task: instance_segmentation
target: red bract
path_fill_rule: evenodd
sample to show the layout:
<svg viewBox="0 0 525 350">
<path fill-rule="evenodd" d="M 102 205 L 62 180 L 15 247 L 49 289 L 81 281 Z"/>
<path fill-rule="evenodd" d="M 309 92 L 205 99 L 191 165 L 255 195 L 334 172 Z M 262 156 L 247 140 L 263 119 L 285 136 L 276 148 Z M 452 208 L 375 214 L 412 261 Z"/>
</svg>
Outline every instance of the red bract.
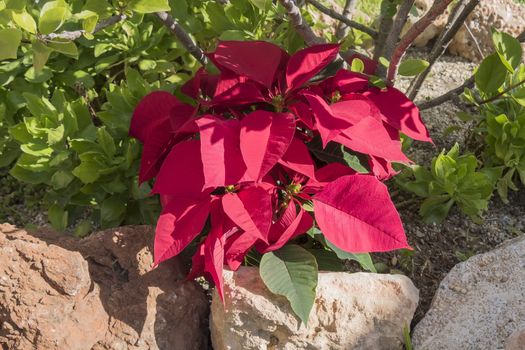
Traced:
<svg viewBox="0 0 525 350">
<path fill-rule="evenodd" d="M 129 133 L 144 143 L 140 174 L 141 182 L 156 176 L 153 192 L 161 195 L 162 212 L 157 224 L 155 244 L 155 265 L 176 255 L 194 241 L 198 242 L 190 277 L 203 275 L 213 280 L 222 296 L 222 272 L 224 263 L 234 270 L 240 266 L 251 249 L 264 253 L 278 249 L 316 225 L 337 248 L 354 253 L 384 251 L 408 247 L 400 219 L 382 181 L 396 174 L 391 162 L 410 162 L 401 150 L 400 133 L 421 141 L 431 141 L 414 104 L 395 88 L 380 89 L 370 86 L 367 75 L 340 69 L 333 76 L 323 77 L 322 72 L 337 56 L 339 45 L 328 44 L 310 47 L 290 55 L 271 43 L 226 41 L 219 44 L 215 52 L 208 54 L 221 73 L 213 76 L 202 69 L 180 91 L 195 100 L 194 105 L 186 104 L 167 92 L 155 92 L 145 97 L 136 108 Z M 361 162 L 358 171 L 369 170 L 367 174 L 359 174 L 346 163 L 345 156 Z M 305 210 L 313 204 L 314 213 Z"/>
</svg>

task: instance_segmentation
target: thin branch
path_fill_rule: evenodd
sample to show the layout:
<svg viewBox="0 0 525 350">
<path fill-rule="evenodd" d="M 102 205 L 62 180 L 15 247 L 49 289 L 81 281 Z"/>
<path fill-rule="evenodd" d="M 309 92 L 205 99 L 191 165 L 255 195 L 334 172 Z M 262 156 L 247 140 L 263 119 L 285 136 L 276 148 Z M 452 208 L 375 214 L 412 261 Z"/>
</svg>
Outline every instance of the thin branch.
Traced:
<svg viewBox="0 0 525 350">
<path fill-rule="evenodd" d="M 468 25 L 465 23 L 464 22 L 464 26 L 468 33 L 471 39 L 475 44 L 476 47 L 479 54 L 479 58 L 482 59 L 483 59 L 483 52 L 478 41 L 476 37 L 472 32 Z"/>
<path fill-rule="evenodd" d="M 374 30 L 367 26 L 363 25 L 344 16 L 331 9 L 326 7 L 317 1 L 315 0 L 305 0 L 309 3 L 315 7 L 321 12 L 331 17 L 340 21 L 348 26 L 365 33 L 369 35 L 374 38 L 379 34 Z"/>
<path fill-rule="evenodd" d="M 343 8 L 342 16 L 348 19 L 351 19 L 353 13 L 355 9 L 357 4 L 357 0 L 346 0 L 344 8 Z M 349 26 L 342 22 L 339 22 L 335 33 L 335 36 L 337 40 L 342 40 L 348 34 L 348 30 Z"/>
<path fill-rule="evenodd" d="M 445 27 L 438 37 L 430 53 L 428 63 L 429 61 L 429 66 L 412 81 L 410 86 L 407 91 L 407 95 L 411 100 L 415 99 L 421 87 L 431 70 L 433 66 L 446 50 L 450 43 L 469 15 L 479 3 L 481 0 L 471 0 L 467 2 L 463 0 L 455 6 L 449 18 Z"/>
<path fill-rule="evenodd" d="M 394 0 L 383 0 L 381 4 L 381 14 L 379 24 L 379 31 L 378 36 L 375 41 L 374 46 L 373 60 L 377 61 L 383 56 L 386 40 L 392 28 L 393 24 L 393 16 L 389 16 L 389 11 L 385 8 L 388 6 L 394 6 Z"/>
<path fill-rule="evenodd" d="M 58 33 L 52 33 L 44 35 L 37 36 L 42 40 L 46 42 L 54 40 L 54 39 L 75 40 L 81 37 L 88 32 L 84 30 L 78 30 L 74 31 L 65 31 Z M 100 20 L 95 27 L 95 28 L 91 34 L 95 34 L 95 33 L 124 20 L 128 17 L 124 14 L 120 14 L 104 19 Z"/>
<path fill-rule="evenodd" d="M 474 87 L 475 78 L 476 77 L 472 76 L 467 80 L 460 86 L 451 90 L 444 94 L 438 97 L 426 102 L 419 104 L 418 107 L 421 110 L 425 110 L 439 105 L 445 102 L 461 95 L 465 89 Z"/>
<path fill-rule="evenodd" d="M 400 6 L 398 10 L 389 33 L 388 34 L 383 47 L 382 56 L 386 58 L 390 59 L 395 48 L 398 42 L 403 27 L 407 21 L 409 13 L 415 1 L 416 0 L 404 0 Z M 379 65 L 377 74 L 380 76 L 386 76 L 386 69 L 383 65 Z"/>
<path fill-rule="evenodd" d="M 426 14 L 413 25 L 401 39 L 399 43 L 394 50 L 391 58 L 386 80 L 391 83 L 394 81 L 398 66 L 403 56 L 408 48 L 413 42 L 437 17 L 445 12 L 448 6 L 453 0 L 436 0 Z"/>
<path fill-rule="evenodd" d="M 189 53 L 197 59 L 202 65 L 206 65 L 207 61 L 206 56 L 203 51 L 193 40 L 190 36 L 180 24 L 166 12 L 157 12 L 156 15 L 170 30 L 185 48 Z"/>
<path fill-rule="evenodd" d="M 502 91 L 496 95 L 489 98 L 478 103 L 476 104 L 481 105 L 492 102 L 498 99 L 507 93 L 516 88 L 524 84 L 525 82 L 525 78 L 517 83 L 511 85 L 507 88 Z"/>
<path fill-rule="evenodd" d="M 308 24 L 304 19 L 301 13 L 299 8 L 294 0 L 278 0 L 281 4 L 286 10 L 291 23 L 293 24 L 297 32 L 303 39 L 308 46 L 311 46 L 317 44 L 321 44 L 325 42 L 324 39 L 317 36 L 316 35 Z"/>
<path fill-rule="evenodd" d="M 422 110 L 428 109 L 439 105 L 452 99 L 455 97 L 459 97 L 460 93 L 461 95 L 465 89 L 473 87 L 475 82 L 475 76 L 473 75 L 463 84 L 460 86 L 451 90 L 446 93 L 435 98 L 429 101 L 422 103 L 418 105 L 419 109 Z M 520 34 L 517 38 L 521 43 L 525 42 L 525 35 Z"/>
</svg>

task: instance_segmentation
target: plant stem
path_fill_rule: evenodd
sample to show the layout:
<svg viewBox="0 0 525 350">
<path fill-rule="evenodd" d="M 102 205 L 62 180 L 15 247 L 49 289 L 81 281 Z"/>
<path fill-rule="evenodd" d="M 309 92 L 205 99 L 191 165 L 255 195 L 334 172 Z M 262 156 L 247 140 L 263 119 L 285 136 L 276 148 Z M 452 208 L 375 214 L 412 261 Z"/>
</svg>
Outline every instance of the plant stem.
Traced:
<svg viewBox="0 0 525 350">
<path fill-rule="evenodd" d="M 58 33 L 52 33 L 44 35 L 39 35 L 38 38 L 46 42 L 56 39 L 75 40 L 79 38 L 86 33 L 89 33 L 84 30 L 78 30 L 74 31 L 65 31 Z M 119 14 L 99 21 L 95 27 L 95 28 L 91 34 L 93 34 L 104 29 L 108 27 L 124 20 L 127 18 L 125 14 Z"/>
<path fill-rule="evenodd" d="M 204 66 L 207 62 L 206 56 L 203 51 L 193 40 L 190 36 L 180 24 L 166 12 L 157 12 L 156 15 L 170 30 L 189 53 L 193 56 Z"/>
<path fill-rule="evenodd" d="M 427 13 L 416 22 L 401 39 L 397 46 L 394 49 L 390 62 L 387 75 L 387 81 L 391 84 L 393 83 L 399 64 L 406 51 L 413 42 L 437 17 L 445 12 L 448 6 L 453 0 L 436 0 Z"/>
<path fill-rule="evenodd" d="M 353 13 L 355 9 L 357 2 L 357 0 L 346 0 L 342 15 L 347 19 L 351 19 Z M 348 30 L 349 26 L 343 22 L 339 22 L 335 34 L 336 39 L 339 40 L 343 39 L 348 34 Z"/>
<path fill-rule="evenodd" d="M 398 41 L 402 30 L 404 25 L 407 21 L 409 13 L 415 1 L 416 0 L 404 0 L 396 14 L 393 24 L 389 32 L 385 41 L 384 46 L 382 53 L 382 56 L 390 60 L 393 52 Z M 386 76 L 386 68 L 381 64 L 378 68 L 378 76 Z"/>
<path fill-rule="evenodd" d="M 301 13 L 299 8 L 294 0 L 278 0 L 281 4 L 286 10 L 291 23 L 293 24 L 297 32 L 303 39 L 308 46 L 325 43 L 324 39 L 317 36 L 316 35 L 308 24 L 304 19 Z"/>
<path fill-rule="evenodd" d="M 350 19 L 342 15 L 331 9 L 326 7 L 317 1 L 315 0 L 305 0 L 309 3 L 315 7 L 321 12 L 331 17 L 340 21 L 348 26 L 361 31 L 369 35 L 374 38 L 379 34 L 374 30 L 368 27 Z"/>
</svg>

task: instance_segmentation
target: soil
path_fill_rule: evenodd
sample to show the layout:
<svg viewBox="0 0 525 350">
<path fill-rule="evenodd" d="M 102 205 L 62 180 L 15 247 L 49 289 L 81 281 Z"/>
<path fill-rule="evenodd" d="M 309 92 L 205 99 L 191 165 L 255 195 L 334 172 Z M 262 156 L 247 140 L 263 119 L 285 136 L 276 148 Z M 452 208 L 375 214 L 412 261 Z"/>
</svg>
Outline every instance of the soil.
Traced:
<svg viewBox="0 0 525 350">
<path fill-rule="evenodd" d="M 409 242 L 415 250 L 381 254 L 373 254 L 374 261 L 380 263 L 382 272 L 403 273 L 411 278 L 420 291 L 420 303 L 413 321 L 413 326 L 422 318 L 430 306 L 433 296 L 441 281 L 454 265 L 469 258 L 470 256 L 490 250 L 504 241 L 522 234 L 525 230 L 525 189 L 509 195 L 510 205 L 503 204 L 496 195 L 492 198 L 488 210 L 483 216 L 484 222 L 476 225 L 467 217 L 453 208 L 448 218 L 441 225 L 429 225 L 424 223 L 418 213 L 420 201 L 410 194 L 397 191 L 391 183 L 393 190 L 393 199 L 396 204 L 402 206 L 400 213 L 404 223 Z M 454 104 L 450 102 L 423 112 L 422 116 L 434 141 L 434 145 L 415 141 L 408 152 L 411 159 L 420 164 L 428 164 L 432 158 L 444 148 L 449 149 L 456 141 L 462 146 L 469 125 L 459 120 L 455 115 L 461 110 Z M 4 169 L 0 169 L 0 222 L 10 222 L 21 227 L 45 225 L 47 215 L 39 203 L 39 198 L 44 194 L 44 190 L 36 186 L 22 185 L 10 177 Z M 436 63 L 415 102 L 438 96 L 459 85 L 472 74 L 475 64 L 459 57 L 445 56 Z M 402 90 L 408 86 L 410 79 L 400 78 L 396 85 Z M 427 54 L 422 51 L 410 52 L 408 56 L 417 57 Z M 351 270 L 356 268 L 349 264 Z"/>
</svg>

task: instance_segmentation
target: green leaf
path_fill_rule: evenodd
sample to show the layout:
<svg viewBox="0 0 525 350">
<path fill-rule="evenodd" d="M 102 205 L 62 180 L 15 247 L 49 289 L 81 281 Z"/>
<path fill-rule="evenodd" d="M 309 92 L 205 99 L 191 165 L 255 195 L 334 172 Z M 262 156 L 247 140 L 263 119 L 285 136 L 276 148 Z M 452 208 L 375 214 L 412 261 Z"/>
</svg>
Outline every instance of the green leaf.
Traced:
<svg viewBox="0 0 525 350">
<path fill-rule="evenodd" d="M 357 58 L 355 58 L 352 60 L 351 67 L 351 71 L 360 73 L 364 72 L 364 67 L 365 69 L 364 63 L 361 59 Z"/>
<path fill-rule="evenodd" d="M 116 151 L 116 147 L 113 139 L 111 135 L 107 132 L 105 127 L 100 127 L 102 128 L 98 128 L 97 133 L 98 137 L 97 138 L 99 143 L 106 154 L 109 158 L 113 157 L 115 155 Z"/>
<path fill-rule="evenodd" d="M 78 58 L 78 50 L 76 44 L 72 41 L 65 41 L 55 40 L 53 41 L 48 43 L 48 47 L 57 52 L 70 56 L 74 58 Z"/>
<path fill-rule="evenodd" d="M 48 209 L 48 218 L 53 228 L 59 231 L 63 231 L 67 228 L 68 222 L 68 212 L 66 211 L 61 207 L 55 204 Z"/>
<path fill-rule="evenodd" d="M 430 63 L 426 61 L 421 59 L 407 59 L 402 62 L 399 66 L 398 70 L 398 74 L 402 75 L 403 76 L 414 76 L 424 71 L 428 68 L 429 64 Z"/>
<path fill-rule="evenodd" d="M 22 33 L 19 29 L 9 28 L 4 29 L 0 29 L 0 61 L 7 59 L 17 59 L 17 52 L 21 42 L 22 37 Z"/>
<path fill-rule="evenodd" d="M 100 164 L 96 162 L 92 161 L 83 161 L 80 165 L 73 169 L 73 175 L 80 179 L 83 183 L 87 184 L 95 182 L 100 176 L 99 170 Z"/>
<path fill-rule="evenodd" d="M 497 52 L 501 61 L 509 71 L 509 72 L 513 73 L 516 68 L 520 64 L 522 55 L 522 50 L 520 42 L 517 39 L 506 33 L 497 31 L 493 31 L 492 35 L 492 39 Z"/>
<path fill-rule="evenodd" d="M 475 81 L 477 88 L 486 94 L 489 94 L 497 91 L 505 81 L 507 74 L 507 69 L 502 63 L 497 53 L 495 53 L 486 57 L 482 62 L 477 70 L 475 74 Z"/>
<path fill-rule="evenodd" d="M 62 171 L 57 171 L 51 178 L 51 184 L 55 190 L 58 190 L 66 187 L 73 181 L 74 177 L 69 171 L 61 170 Z"/>
<path fill-rule="evenodd" d="M 336 254 L 339 259 L 346 260 L 352 260 L 358 262 L 364 269 L 375 273 L 377 272 L 372 260 L 370 254 L 366 253 L 352 253 L 344 251 L 337 247 L 323 236 L 325 242 L 328 247 Z"/>
<path fill-rule="evenodd" d="M 441 196 L 430 197 L 425 200 L 422 204 L 420 208 L 420 214 L 423 218 L 426 223 L 441 223 L 446 217 L 451 208 L 454 203 L 453 199 L 446 195 Z"/>
<path fill-rule="evenodd" d="M 309 252 L 297 245 L 289 244 L 276 251 L 264 254 L 260 263 L 260 274 L 263 281 L 270 291 L 276 294 L 285 296 L 289 300 L 292 309 L 305 325 L 307 323 L 310 312 L 315 300 L 318 277 L 318 267 L 315 257 Z"/>
<path fill-rule="evenodd" d="M 328 271 L 343 272 L 343 264 L 341 260 L 334 252 L 324 249 L 307 249 L 311 254 L 315 256 L 318 266 L 319 271 Z"/>
<path fill-rule="evenodd" d="M 169 5 L 168 0 L 131 0 L 127 7 L 128 9 L 138 13 L 149 13 L 166 11 L 170 11 L 171 9 Z"/>
<path fill-rule="evenodd" d="M 390 64 L 389 60 L 384 57 L 380 57 L 379 59 L 379 63 L 385 67 L 387 67 L 388 68 Z"/>
<path fill-rule="evenodd" d="M 21 28 L 33 34 L 36 34 L 37 26 L 36 28 L 36 23 L 32 16 L 26 11 L 25 10 L 20 12 L 16 11 L 12 11 L 12 17 L 15 23 L 19 25 Z"/>
<path fill-rule="evenodd" d="M 9 9 L 20 11 L 24 9 L 26 5 L 27 1 L 28 0 L 7 0 L 6 4 L 6 8 Z"/>
<path fill-rule="evenodd" d="M 49 34 L 54 32 L 60 28 L 66 19 L 68 14 L 68 9 L 65 7 L 56 5 L 55 7 L 51 6 L 44 6 L 40 14 L 38 29 L 41 34 Z M 57 1 L 53 1 L 52 3 L 57 3 Z M 46 3 L 47 5 L 51 3 Z"/>
<path fill-rule="evenodd" d="M 264 10 L 268 10 L 271 7 L 272 1 L 270 0 L 250 0 L 251 3 L 261 10 L 266 11 Z"/>
<path fill-rule="evenodd" d="M 34 41 L 32 45 L 33 55 L 33 65 L 35 72 L 40 72 L 43 68 L 47 62 L 52 51 L 52 50 L 45 45 L 40 41 Z"/>
<path fill-rule="evenodd" d="M 126 209 L 126 203 L 122 196 L 111 196 L 103 201 L 100 208 L 101 222 L 102 228 L 106 228 L 113 227 L 120 225 L 125 215 Z"/>
</svg>

